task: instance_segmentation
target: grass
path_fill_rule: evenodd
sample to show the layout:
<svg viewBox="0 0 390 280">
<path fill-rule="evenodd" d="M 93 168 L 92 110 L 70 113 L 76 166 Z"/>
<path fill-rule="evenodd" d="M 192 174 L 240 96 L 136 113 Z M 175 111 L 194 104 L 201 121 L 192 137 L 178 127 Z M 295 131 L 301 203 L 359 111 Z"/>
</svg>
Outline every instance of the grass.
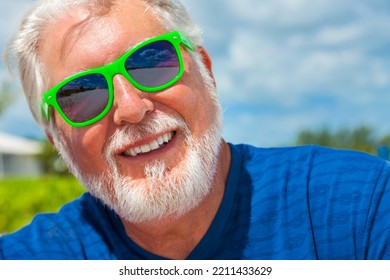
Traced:
<svg viewBox="0 0 390 280">
<path fill-rule="evenodd" d="M 50 212 L 55 212 L 59 210 L 62 205 L 80 196 L 85 190 L 76 179 L 70 176 L 58 176 L 60 177 L 50 176 L 52 177 L 30 178 L 8 178 L 0 179 L 0 234 L 10 233 L 28 224 L 37 213 Z"/>
</svg>

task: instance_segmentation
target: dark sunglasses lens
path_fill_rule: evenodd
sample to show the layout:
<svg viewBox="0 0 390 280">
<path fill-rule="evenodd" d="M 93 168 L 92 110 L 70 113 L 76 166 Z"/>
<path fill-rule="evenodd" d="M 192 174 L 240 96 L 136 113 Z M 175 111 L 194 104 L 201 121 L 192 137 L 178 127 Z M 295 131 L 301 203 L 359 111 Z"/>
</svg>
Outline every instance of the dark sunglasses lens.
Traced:
<svg viewBox="0 0 390 280">
<path fill-rule="evenodd" d="M 57 102 L 64 113 L 71 121 L 78 123 L 90 120 L 99 115 L 106 107 L 108 102 L 109 96 L 108 84 L 104 76 L 100 74 L 91 74 L 76 78 L 68 83 L 59 90 L 56 96 Z"/>
<path fill-rule="evenodd" d="M 148 87 L 157 87 L 167 83 L 174 79 L 178 74 L 180 69 L 178 57 L 174 47 L 169 41 L 157 41 L 144 46 L 139 49 L 129 56 L 125 62 L 125 66 L 128 73 L 134 80 L 143 86 Z"/>
</svg>

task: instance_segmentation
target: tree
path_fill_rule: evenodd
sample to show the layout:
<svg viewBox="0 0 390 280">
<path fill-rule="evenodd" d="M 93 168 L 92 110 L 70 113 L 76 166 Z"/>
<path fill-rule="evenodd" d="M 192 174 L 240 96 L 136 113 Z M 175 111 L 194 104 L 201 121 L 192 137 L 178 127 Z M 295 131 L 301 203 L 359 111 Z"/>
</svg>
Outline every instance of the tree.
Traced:
<svg viewBox="0 0 390 280">
<path fill-rule="evenodd" d="M 378 137 L 372 128 L 365 125 L 354 128 L 342 128 L 333 132 L 327 128 L 323 128 L 318 130 L 304 130 L 299 133 L 295 142 L 296 145 L 314 144 L 319 145 L 332 147 L 336 148 L 357 150 L 373 154 L 376 154 L 378 146 L 390 146 L 390 135 L 386 135 L 383 137 Z"/>
<path fill-rule="evenodd" d="M 10 106 L 11 103 L 15 100 L 17 96 L 11 87 L 11 84 L 7 82 L 4 82 L 0 84 L 0 116 L 4 113 L 5 109 Z"/>
<path fill-rule="evenodd" d="M 60 157 L 58 153 L 50 143 L 46 140 L 45 139 L 42 143 L 42 149 L 41 153 L 37 155 L 38 159 L 42 162 L 43 170 L 45 174 L 66 175 L 70 175 L 70 174 L 66 165 L 62 158 Z"/>
</svg>

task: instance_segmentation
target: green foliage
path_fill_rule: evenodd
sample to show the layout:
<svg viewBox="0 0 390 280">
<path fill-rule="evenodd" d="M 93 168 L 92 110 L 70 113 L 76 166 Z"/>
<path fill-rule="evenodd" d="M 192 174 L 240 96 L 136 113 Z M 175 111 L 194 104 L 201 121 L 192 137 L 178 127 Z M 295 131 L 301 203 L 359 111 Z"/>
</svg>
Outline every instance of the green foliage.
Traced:
<svg viewBox="0 0 390 280">
<path fill-rule="evenodd" d="M 336 148 L 357 150 L 373 154 L 375 154 L 378 147 L 382 145 L 386 145 L 390 146 L 390 135 L 382 137 L 378 137 L 375 133 L 373 129 L 367 126 L 361 126 L 353 129 L 347 128 L 342 128 L 336 131 L 332 131 L 326 128 L 318 129 L 320 130 L 304 130 L 299 133 L 295 144 L 298 145 L 314 144 L 319 145 L 332 147 Z"/>
<path fill-rule="evenodd" d="M 15 179 L 8 178 L 0 180 L 0 234 L 12 232 L 29 223 L 34 216 L 38 213 L 49 212 L 57 212 L 63 204 L 72 200 L 80 196 L 85 190 L 75 178 L 70 176 L 54 177 L 47 177 L 27 179 L 13 178 Z"/>
<path fill-rule="evenodd" d="M 10 83 L 6 82 L 4 82 L 0 84 L 0 115 L 5 111 L 8 106 L 15 100 L 17 96 L 16 94 L 12 89 Z"/>
<path fill-rule="evenodd" d="M 42 149 L 41 153 L 37 155 L 37 156 L 41 163 L 43 168 L 43 172 L 46 174 L 55 175 L 65 175 L 69 176 L 70 174 L 67 168 L 65 163 L 58 153 L 50 143 L 46 140 L 44 140 L 42 144 Z"/>
</svg>

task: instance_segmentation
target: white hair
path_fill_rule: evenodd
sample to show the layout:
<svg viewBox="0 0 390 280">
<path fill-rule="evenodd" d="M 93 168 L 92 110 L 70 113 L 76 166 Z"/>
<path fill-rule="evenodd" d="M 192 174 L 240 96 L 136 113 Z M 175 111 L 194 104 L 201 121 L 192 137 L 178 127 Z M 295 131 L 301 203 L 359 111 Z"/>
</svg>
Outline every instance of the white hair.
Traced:
<svg viewBox="0 0 390 280">
<path fill-rule="evenodd" d="M 38 52 L 40 43 L 47 27 L 54 23 L 58 22 L 71 12 L 76 8 L 83 8 L 89 10 L 90 16 L 87 21 L 106 14 L 110 11 L 111 7 L 120 1 L 135 1 L 133 0 L 38 0 L 22 20 L 20 30 L 9 44 L 5 53 L 6 61 L 11 72 L 15 69 L 17 69 L 24 92 L 31 111 L 35 119 L 41 127 L 51 133 L 52 127 L 48 125 L 40 107 L 42 95 L 48 88 L 47 79 L 47 74 Z M 147 3 L 149 10 L 153 12 L 164 27 L 169 31 L 175 30 L 184 34 L 193 46 L 198 46 L 202 44 L 200 28 L 193 22 L 184 6 L 177 0 L 139 0 Z"/>
</svg>

